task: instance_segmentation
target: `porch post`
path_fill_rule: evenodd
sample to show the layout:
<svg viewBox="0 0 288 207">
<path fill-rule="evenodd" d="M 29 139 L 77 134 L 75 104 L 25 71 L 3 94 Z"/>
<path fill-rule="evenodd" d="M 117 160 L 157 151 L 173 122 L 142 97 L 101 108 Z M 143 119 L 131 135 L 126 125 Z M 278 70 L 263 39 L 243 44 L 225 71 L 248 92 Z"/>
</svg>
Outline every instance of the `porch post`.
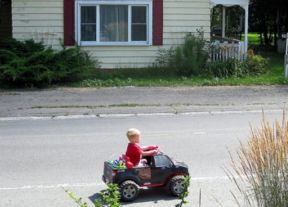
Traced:
<svg viewBox="0 0 288 207">
<path fill-rule="evenodd" d="M 226 9 L 224 5 L 222 8 L 222 38 L 225 38 L 226 30 L 225 32 L 226 26 Z"/>
<path fill-rule="evenodd" d="M 249 21 L 249 7 L 247 4 L 245 7 L 245 50 L 247 53 L 248 49 L 248 31 L 249 27 L 248 29 Z"/>
<path fill-rule="evenodd" d="M 284 66 L 285 70 L 285 78 L 288 79 L 288 32 L 286 35 L 286 45 L 285 58 L 285 62 Z"/>
</svg>

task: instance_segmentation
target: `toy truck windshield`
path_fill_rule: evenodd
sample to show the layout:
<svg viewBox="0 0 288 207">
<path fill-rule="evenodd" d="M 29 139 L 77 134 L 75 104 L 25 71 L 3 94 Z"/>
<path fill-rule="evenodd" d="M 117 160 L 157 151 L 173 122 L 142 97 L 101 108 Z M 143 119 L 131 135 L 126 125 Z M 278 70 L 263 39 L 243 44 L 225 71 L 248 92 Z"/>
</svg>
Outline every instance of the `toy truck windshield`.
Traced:
<svg viewBox="0 0 288 207">
<path fill-rule="evenodd" d="M 173 166 L 173 163 L 172 162 L 167 156 L 163 155 L 158 155 L 160 156 L 155 156 L 154 159 L 155 163 L 155 167 L 167 167 L 169 168 Z"/>
</svg>

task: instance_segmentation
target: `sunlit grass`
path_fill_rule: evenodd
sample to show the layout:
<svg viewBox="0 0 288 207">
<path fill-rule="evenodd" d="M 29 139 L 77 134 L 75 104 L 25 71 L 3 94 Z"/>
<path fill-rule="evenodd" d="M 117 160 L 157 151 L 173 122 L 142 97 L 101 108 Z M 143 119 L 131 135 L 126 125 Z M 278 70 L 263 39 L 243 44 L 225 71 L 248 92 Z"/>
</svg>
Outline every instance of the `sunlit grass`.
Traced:
<svg viewBox="0 0 288 207">
<path fill-rule="evenodd" d="M 260 35 L 258 33 L 254 32 L 250 33 L 248 35 L 248 40 L 249 44 L 255 45 L 259 45 L 260 43 Z M 243 33 L 242 35 L 242 39 L 240 40 L 244 41 L 245 37 Z"/>
</svg>

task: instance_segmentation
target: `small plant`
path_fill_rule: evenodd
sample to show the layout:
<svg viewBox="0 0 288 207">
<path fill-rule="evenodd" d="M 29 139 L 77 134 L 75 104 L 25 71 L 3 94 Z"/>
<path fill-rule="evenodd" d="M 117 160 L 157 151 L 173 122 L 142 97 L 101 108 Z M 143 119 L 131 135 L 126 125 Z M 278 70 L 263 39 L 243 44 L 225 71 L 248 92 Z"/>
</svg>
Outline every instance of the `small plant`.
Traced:
<svg viewBox="0 0 288 207">
<path fill-rule="evenodd" d="M 100 193 L 105 204 L 109 206 L 110 207 L 120 207 L 120 190 L 117 184 L 108 184 L 108 189 L 105 191 Z"/>
<path fill-rule="evenodd" d="M 82 198 L 77 196 L 76 194 L 68 190 L 64 189 L 65 191 L 72 200 L 80 207 L 88 207 L 88 204 L 85 202 L 83 202 Z M 96 206 L 95 204 L 95 207 L 99 207 L 101 206 Z"/>
<path fill-rule="evenodd" d="M 242 66 L 249 74 L 254 75 L 262 74 L 266 72 L 267 72 L 268 68 L 268 60 L 264 58 L 260 55 L 255 55 L 251 54 L 253 55 L 249 55 L 245 61 L 243 62 Z"/>
<path fill-rule="evenodd" d="M 262 125 L 260 129 L 251 128 L 250 139 L 247 144 L 242 144 L 237 154 L 237 158 L 232 158 L 232 163 L 233 171 L 229 173 L 233 181 L 242 195 L 247 206 L 268 207 L 283 207 L 288 206 L 288 125 L 284 111 L 283 116 L 282 123 L 276 122 L 272 125 L 263 118 Z M 238 200 L 236 199 L 239 206 L 242 206 Z"/>
<path fill-rule="evenodd" d="M 203 70 L 209 56 L 207 48 L 207 44 L 204 38 L 204 33 L 198 30 L 198 35 L 190 34 L 187 35 L 183 44 L 175 48 L 171 48 L 167 50 L 163 49 L 159 50 L 158 55 L 155 62 L 154 66 L 161 68 L 173 68 L 177 75 L 182 76 L 203 75 L 205 71 Z"/>
<path fill-rule="evenodd" d="M 241 69 L 241 62 L 236 59 L 232 58 L 225 61 L 221 61 L 211 62 L 206 65 L 206 69 L 207 73 L 208 74 L 214 77 L 222 78 L 226 78 L 234 76 L 235 77 L 239 77 L 243 76 L 246 72 L 245 70 L 244 72 L 242 67 Z"/>
<path fill-rule="evenodd" d="M 222 78 L 237 77 L 242 77 L 246 75 L 257 75 L 266 73 L 268 70 L 268 60 L 259 55 L 255 55 L 251 54 L 243 61 L 242 62 L 234 58 L 231 58 L 225 61 L 222 61 L 210 62 L 206 64 L 206 74 L 210 75 L 214 77 Z"/>
<path fill-rule="evenodd" d="M 101 198 L 96 199 L 94 202 L 94 206 L 97 207 L 121 207 L 120 202 L 120 193 L 119 188 L 117 184 L 108 184 L 108 186 L 107 190 L 104 191 L 99 193 L 101 197 Z M 77 196 L 76 194 L 68 190 L 64 189 L 65 191 L 74 202 L 80 207 L 88 207 L 88 204 L 82 200 L 82 198 Z"/>
<path fill-rule="evenodd" d="M 179 196 L 180 202 L 180 203 L 175 205 L 175 207 L 182 207 L 183 205 L 188 203 L 189 202 L 185 199 L 187 198 L 189 194 L 189 190 L 188 189 L 190 185 L 190 176 L 186 176 L 184 177 L 184 181 L 183 185 L 184 189 L 183 193 Z"/>
</svg>

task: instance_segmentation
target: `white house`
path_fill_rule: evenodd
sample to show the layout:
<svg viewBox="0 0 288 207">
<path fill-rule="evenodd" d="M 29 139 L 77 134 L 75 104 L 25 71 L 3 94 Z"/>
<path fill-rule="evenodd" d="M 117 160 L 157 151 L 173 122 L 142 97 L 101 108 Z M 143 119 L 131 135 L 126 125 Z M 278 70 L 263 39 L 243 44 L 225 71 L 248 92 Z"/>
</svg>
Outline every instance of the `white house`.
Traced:
<svg viewBox="0 0 288 207">
<path fill-rule="evenodd" d="M 187 33 L 194 33 L 199 29 L 203 30 L 206 38 L 210 39 L 210 13 L 213 6 L 218 4 L 233 5 L 240 5 L 239 3 L 248 2 L 248 0 L 160 0 L 48 0 L 11 0 L 0 0 L 11 5 L 11 14 L 12 24 L 11 28 L 13 37 L 20 40 L 29 39 L 42 40 L 46 44 L 58 49 L 61 44 L 61 40 L 68 46 L 77 45 L 81 46 L 93 56 L 98 58 L 102 64 L 102 68 L 127 68 L 144 67 L 154 62 L 157 52 L 161 48 L 167 48 L 178 45 L 182 43 Z M 9 6 L 3 7 L 0 10 L 3 13 L 4 8 L 9 9 Z"/>
</svg>

